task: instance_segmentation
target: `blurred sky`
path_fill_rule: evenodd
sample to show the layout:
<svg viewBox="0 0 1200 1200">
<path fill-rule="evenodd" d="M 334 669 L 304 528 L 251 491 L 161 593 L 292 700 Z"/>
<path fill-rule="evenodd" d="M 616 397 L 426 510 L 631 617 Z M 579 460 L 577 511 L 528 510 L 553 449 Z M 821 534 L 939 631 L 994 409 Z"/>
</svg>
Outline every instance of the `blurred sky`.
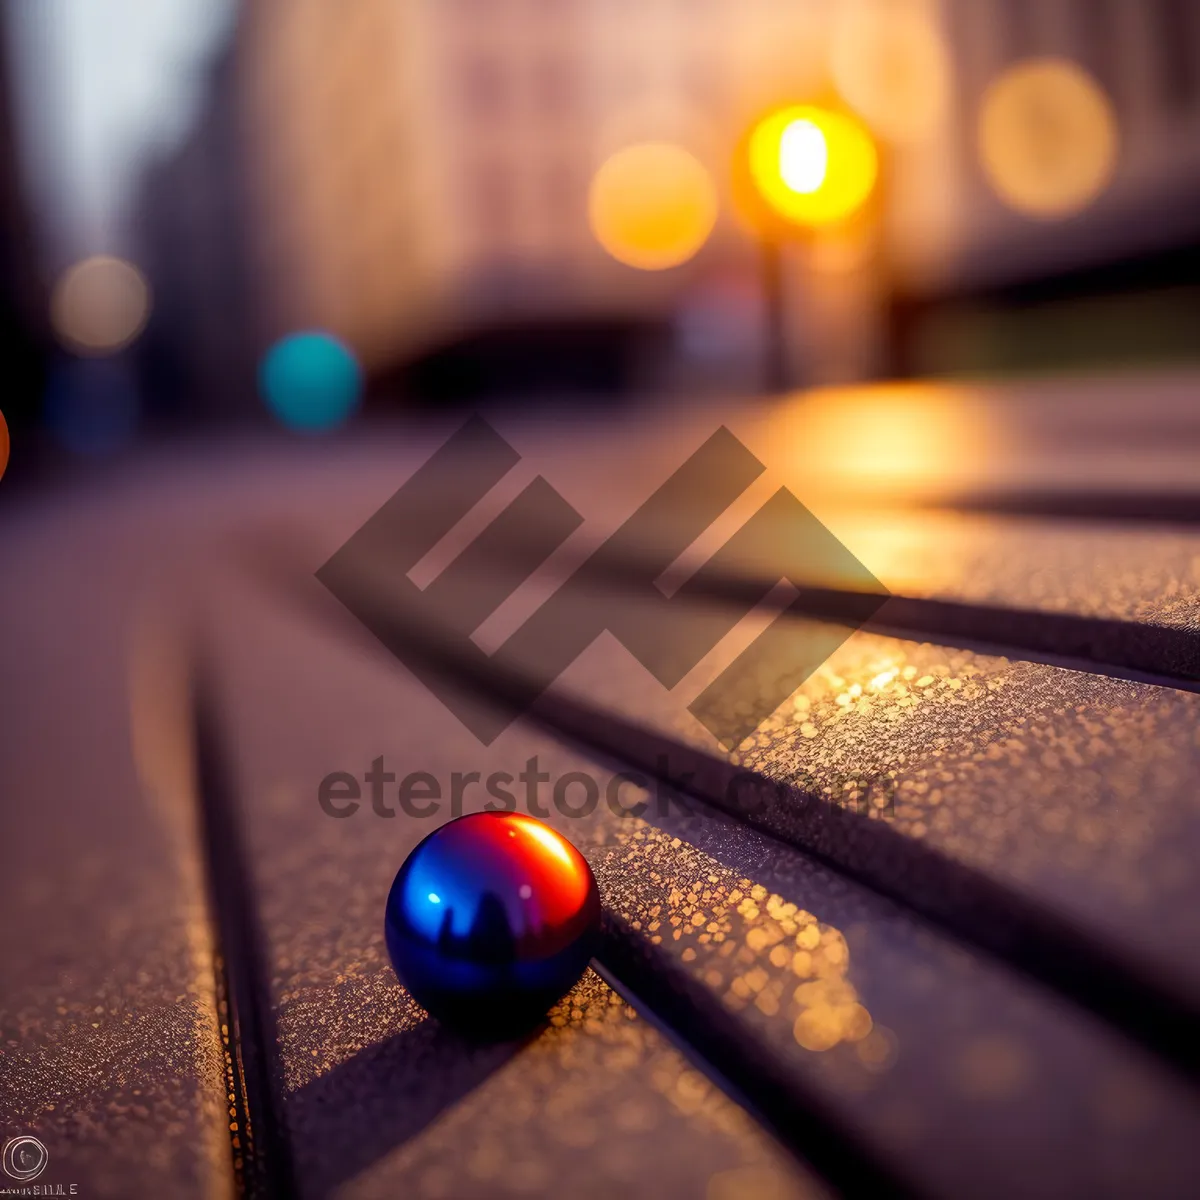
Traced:
<svg viewBox="0 0 1200 1200">
<path fill-rule="evenodd" d="M 185 132 L 203 92 L 205 64 L 228 30 L 237 0 L 6 0 L 2 11 L 7 22 L 25 168 L 49 263 L 56 266 L 87 253 L 128 250 L 123 228 L 123 208 L 130 200 L 138 169 L 148 152 L 168 146 Z"/>
</svg>

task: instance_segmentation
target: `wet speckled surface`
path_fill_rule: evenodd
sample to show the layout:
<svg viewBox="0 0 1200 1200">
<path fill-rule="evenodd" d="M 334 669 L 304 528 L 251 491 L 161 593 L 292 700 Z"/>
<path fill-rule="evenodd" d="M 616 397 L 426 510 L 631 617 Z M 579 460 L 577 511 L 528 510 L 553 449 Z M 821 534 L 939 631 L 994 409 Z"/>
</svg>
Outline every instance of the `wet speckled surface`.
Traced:
<svg viewBox="0 0 1200 1200">
<path fill-rule="evenodd" d="M 418 686 L 373 654 L 360 655 L 243 591 L 236 604 L 217 604 L 215 650 L 236 761 L 268 959 L 287 1131 L 302 1194 L 408 1194 L 437 1196 L 583 1194 L 703 1195 L 757 1177 L 783 1197 L 813 1195 L 817 1184 L 741 1109 L 720 1095 L 653 1028 L 619 1002 L 600 980 L 589 975 L 531 1043 L 475 1048 L 435 1024 L 403 991 L 389 966 L 383 936 L 384 903 L 393 875 L 408 851 L 450 812 L 431 820 L 377 817 L 368 804 L 351 818 L 331 819 L 317 805 L 317 786 L 332 769 L 362 774 L 381 755 L 389 772 L 430 771 L 448 787 L 452 771 L 520 769 L 531 754 L 562 755 L 553 741 L 518 742 L 490 755 L 446 713 L 428 704 Z M 462 808 L 480 808 L 485 797 L 474 787 Z"/>
<path fill-rule="evenodd" d="M 550 1013 L 547 1028 L 512 1055 L 420 1135 L 356 1177 L 346 1194 L 393 1197 L 401 1179 L 406 1194 L 435 1197 L 656 1195 L 711 1198 L 751 1196 L 772 1200 L 805 1200 L 828 1194 L 765 1137 L 758 1125 L 591 971 Z M 405 1067 L 437 1071 L 438 1059 L 423 1060 L 419 1051 Z"/>
<path fill-rule="evenodd" d="M 955 644 L 985 643 L 1179 679 L 1193 684 L 1200 679 L 1200 535 L 1195 526 L 1175 528 L 1133 523 L 1022 517 L 938 510 L 850 508 L 819 502 L 816 509 L 824 523 L 894 596 L 875 613 L 876 628 L 921 636 L 931 634 Z M 777 545 L 785 544 L 790 531 L 782 527 L 763 541 L 757 556 L 744 555 L 729 579 L 774 581 L 780 573 Z M 800 579 L 815 587 L 855 589 L 855 582 L 830 571 L 819 557 L 809 556 Z"/>
<path fill-rule="evenodd" d="M 647 679 L 639 666 L 612 654 L 584 656 L 560 682 L 564 692 L 665 733 L 674 743 L 828 801 L 864 807 L 862 819 L 884 819 L 893 830 L 1006 883 L 1112 939 L 1200 997 L 1200 970 L 1189 949 L 1200 937 L 1200 922 L 1194 902 L 1194 861 L 1200 845 L 1200 808 L 1193 782 L 1200 771 L 1200 697 L 1193 693 L 860 632 L 844 644 L 754 735 L 728 756 L 675 698 Z M 830 853 L 854 856 L 856 824 L 849 820 Z M 902 854 L 894 865 L 899 886 L 908 867 Z"/>
<path fill-rule="evenodd" d="M 1200 636 L 1200 532 L 1133 525 L 1045 519 L 1037 520 L 952 512 L 888 511 L 840 513 L 832 510 L 823 516 L 837 535 L 897 594 L 1168 625 Z"/>
<path fill-rule="evenodd" d="M 212 549 L 232 531 L 299 546 L 314 566 L 366 517 L 438 439 L 348 449 L 340 461 L 302 450 L 154 474 L 3 532 L 3 577 L 22 581 L 0 603 L 11 637 L 2 650 L 5 687 L 21 697 L 0 728 L 5 850 L 0 941 L 0 1131 L 36 1132 L 50 1147 L 49 1181 L 80 1182 L 82 1195 L 228 1196 L 232 1183 L 223 1035 L 171 656 L 181 613 L 166 606 L 165 635 L 141 604 L 181 563 L 202 569 L 221 705 L 267 955 L 272 1034 L 288 1151 L 304 1195 L 756 1197 L 819 1195 L 813 1176 L 649 1022 L 657 1009 L 679 1016 L 698 1047 L 707 1036 L 732 1038 L 748 1071 L 787 1079 L 799 1098 L 853 1134 L 865 1153 L 935 1196 L 1194 1196 L 1200 1115 L 1191 1087 L 1109 1026 L 795 849 L 739 825 L 694 815 L 553 819 L 590 855 L 610 908 L 613 959 L 653 985 L 632 1008 L 589 974 L 529 1044 L 473 1048 L 439 1030 L 395 983 L 382 943 L 381 906 L 395 868 L 431 823 L 360 812 L 341 821 L 320 813 L 315 790 L 328 771 L 364 772 L 379 754 L 395 772 L 519 769 L 533 752 L 549 772 L 620 770 L 518 725 L 485 752 L 380 650 L 241 584 L 220 583 Z M 746 768 L 855 805 L 895 786 L 894 806 L 867 816 L 1077 920 L 1200 995 L 1193 895 L 1199 696 L 875 635 L 857 634 L 733 758 Z M 1188 533 L 912 513 L 837 530 L 881 579 L 912 594 L 1157 623 L 1189 638 L 1196 627 L 1197 558 Z M 722 758 L 685 709 L 704 669 L 670 695 L 604 636 L 563 678 L 564 694 Z M 580 510 L 612 524 L 676 458 L 649 448 L 616 481 L 595 445 L 562 474 L 551 451 L 538 464 Z"/>
<path fill-rule="evenodd" d="M 48 1164 L 38 1184 L 78 1184 L 79 1195 L 123 1199 L 133 1195 L 224 1197 L 232 1194 L 225 1066 L 203 879 L 197 856 L 194 799 L 178 771 L 158 769 L 164 751 L 156 728 L 140 727 L 131 702 L 135 653 L 129 604 L 141 553 L 94 530 L 58 528 L 4 541 L 0 569 L 6 584 L 0 595 L 0 674 L 7 694 L 0 729 L 0 913 L 0 1138 L 33 1133 L 47 1148 Z M 79 611 L 73 601 L 85 579 L 88 605 Z"/>
<path fill-rule="evenodd" d="M 586 820 L 550 816 L 589 856 L 624 936 L 674 998 L 701 1014 L 713 1003 L 750 1064 L 786 1071 L 802 1092 L 862 1134 L 886 1163 L 940 1195 L 1062 1194 L 1186 1194 L 1191 1182 L 1180 1165 L 1200 1128 L 1200 1110 L 1175 1076 L 1103 1025 L 947 938 L 872 893 L 751 830 L 678 812 L 657 825 L 612 816 L 603 805 Z M 383 899 L 399 861 L 433 823 L 375 816 L 365 787 L 361 810 L 342 820 L 322 815 L 314 794 L 322 776 L 337 769 L 363 775 L 377 756 L 396 775 L 429 770 L 447 787 L 453 772 L 519 771 L 533 754 L 550 775 L 585 769 L 604 782 L 617 770 L 519 725 L 484 750 L 380 651 L 332 637 L 297 613 L 282 617 L 261 598 L 243 594 L 217 604 L 218 651 L 272 963 L 289 1121 L 301 1176 L 321 1180 L 331 1163 L 356 1165 L 352 1178 L 393 1187 L 414 1162 L 441 1161 L 435 1176 L 454 1194 L 476 1186 L 462 1157 L 442 1162 L 429 1139 L 462 1110 L 485 1122 L 493 1074 L 517 1070 L 528 1052 L 465 1057 L 424 1027 L 387 967 L 381 924 Z M 373 1124 L 352 1114 L 405 1110 L 395 1099 L 421 1090 L 413 1112 L 391 1118 L 397 1144 L 338 1148 L 337 1129 L 315 1120 L 308 1098 L 355 1077 L 348 1123 L 358 1131 Z M 562 1149 L 548 1108 L 533 1119 L 522 1170 L 551 1170 Z M 645 1189 L 674 1195 L 676 1163 L 647 1159 Z M 407 1039 L 439 1066 L 411 1078 L 398 1049 Z M 1061 1147 L 1075 1138 L 1104 1146 L 1101 1153 L 1065 1155 Z M 472 787 L 463 807 L 479 806 L 487 797 Z"/>
<path fill-rule="evenodd" d="M 615 912 L 636 936 L 630 940 L 665 987 L 700 1004 L 717 999 L 750 1055 L 775 1064 L 834 1108 L 845 1126 L 863 1128 L 923 1187 L 943 1195 L 1072 1195 L 1185 1194 L 1190 1185 L 1186 1147 L 1198 1116 L 1190 1091 L 1092 1021 L 928 929 L 923 923 L 802 858 L 738 827 L 694 819 L 675 824 L 678 832 L 707 847 L 707 853 L 659 828 L 628 830 L 596 866 Z M 1061 1153 L 1078 1136 L 1098 1148 L 1084 1160 Z M 745 874 L 723 865 L 733 859 Z"/>
</svg>

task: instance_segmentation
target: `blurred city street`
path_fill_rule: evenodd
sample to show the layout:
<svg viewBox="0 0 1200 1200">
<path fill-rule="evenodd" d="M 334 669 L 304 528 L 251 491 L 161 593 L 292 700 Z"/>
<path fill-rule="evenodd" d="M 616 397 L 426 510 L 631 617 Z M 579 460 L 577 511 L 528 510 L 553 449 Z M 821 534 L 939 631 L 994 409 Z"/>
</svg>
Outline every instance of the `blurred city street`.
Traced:
<svg viewBox="0 0 1200 1200">
<path fill-rule="evenodd" d="M 27 0 L 0 13 L 0 873 L 0 1193 L 91 1196 L 798 1200 L 861 1195 L 1053 1200 L 1200 1196 L 1200 967 L 1200 2 L 1186 0 Z M 529 1034 L 491 1043 L 420 1007 L 384 937 L 386 897 L 401 865 L 444 822 L 501 805 L 570 840 L 595 875 L 604 914 L 592 965 Z M 552 925 L 530 883 L 513 877 L 514 909 L 488 891 L 457 943 L 442 886 L 423 885 L 454 980 L 535 942 Z"/>
<path fill-rule="evenodd" d="M 371 418 L 508 402 L 563 416 L 581 404 L 616 409 L 645 396 L 731 396 L 877 379 L 1122 372 L 1197 362 L 1200 94 L 1196 63 L 1199 15 L 1187 0 L 1077 2 L 888 0 L 653 0 L 358 0 L 353 4 L 183 0 L 149 20 L 137 2 L 55 1 L 12 9 L 5 28 L 5 339 L 28 381 L 5 400 L 8 424 L 22 432 L 12 471 L 105 456 L 178 431 L 280 426 L 320 431 Z M 283 357 L 324 399 L 329 411 L 298 412 L 286 367 L 267 384 L 269 355 L 297 333 L 311 340 Z"/>
</svg>

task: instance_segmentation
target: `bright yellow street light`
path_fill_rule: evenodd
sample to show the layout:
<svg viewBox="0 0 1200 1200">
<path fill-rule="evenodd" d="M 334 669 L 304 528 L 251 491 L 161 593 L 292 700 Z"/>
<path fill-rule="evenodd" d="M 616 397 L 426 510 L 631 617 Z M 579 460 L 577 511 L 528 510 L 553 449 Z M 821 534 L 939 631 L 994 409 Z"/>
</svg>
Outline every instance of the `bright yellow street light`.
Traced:
<svg viewBox="0 0 1200 1200">
<path fill-rule="evenodd" d="M 747 149 L 749 173 L 757 191 L 776 215 L 793 224 L 817 229 L 845 220 L 859 210 L 869 198 L 878 177 L 878 157 L 873 140 L 865 128 L 853 117 L 810 105 L 798 105 L 776 111 L 761 121 L 751 132 Z"/>
</svg>

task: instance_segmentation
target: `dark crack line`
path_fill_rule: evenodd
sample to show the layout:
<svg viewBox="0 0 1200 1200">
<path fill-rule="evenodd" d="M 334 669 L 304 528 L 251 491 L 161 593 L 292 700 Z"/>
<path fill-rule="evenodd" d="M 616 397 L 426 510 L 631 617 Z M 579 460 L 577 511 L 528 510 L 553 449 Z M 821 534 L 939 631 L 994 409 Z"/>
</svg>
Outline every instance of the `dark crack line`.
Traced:
<svg viewBox="0 0 1200 1200">
<path fill-rule="evenodd" d="M 270 995 L 265 942 L 253 896 L 245 845 L 238 819 L 233 764 L 223 736 L 211 679 L 201 662 L 195 662 L 191 682 L 191 715 L 198 803 L 210 909 L 214 921 L 217 952 L 216 969 L 226 1057 L 226 1072 L 233 1098 L 230 1128 L 232 1162 L 238 1194 L 248 1200 L 289 1200 L 298 1194 L 293 1160 L 283 1120 L 283 1073 L 276 1057 L 278 1037 Z"/>
</svg>

